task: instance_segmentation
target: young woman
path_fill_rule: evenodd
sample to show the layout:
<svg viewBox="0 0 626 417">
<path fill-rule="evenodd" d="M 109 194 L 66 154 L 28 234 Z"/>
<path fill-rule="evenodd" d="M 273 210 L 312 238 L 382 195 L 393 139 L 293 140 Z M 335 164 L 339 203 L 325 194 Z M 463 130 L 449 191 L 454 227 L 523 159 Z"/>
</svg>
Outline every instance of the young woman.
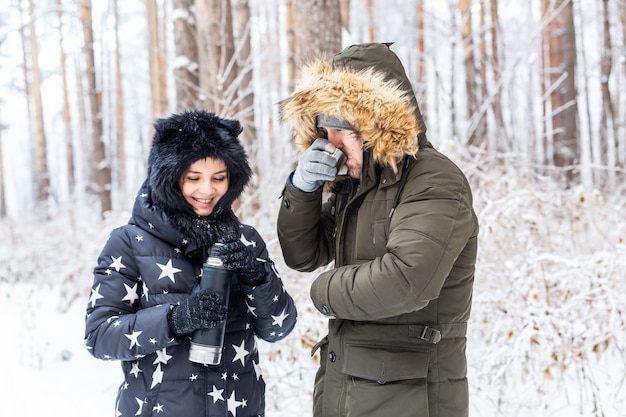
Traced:
<svg viewBox="0 0 626 417">
<path fill-rule="evenodd" d="M 249 182 L 251 173 L 246 154 L 238 139 L 241 129 L 239 122 L 222 118 L 204 110 L 192 110 L 157 120 L 153 142 L 148 161 L 148 175 L 136 198 L 129 223 L 112 231 L 98 259 L 90 298 L 87 305 L 85 344 L 91 354 L 102 360 L 121 360 L 124 377 L 117 397 L 116 416 L 227 416 L 263 416 L 265 383 L 262 379 L 255 336 L 272 343 L 283 338 L 295 327 L 296 309 L 291 296 L 285 291 L 262 238 L 254 228 L 240 223 L 230 207 Z M 221 360 L 218 365 L 206 365 L 189 360 L 190 339 L 197 330 L 219 327 L 225 323 L 226 331 Z M 228 298 L 214 291 L 198 289 L 202 268 L 210 248 L 220 243 L 219 256 L 225 267 L 234 271 Z"/>
</svg>

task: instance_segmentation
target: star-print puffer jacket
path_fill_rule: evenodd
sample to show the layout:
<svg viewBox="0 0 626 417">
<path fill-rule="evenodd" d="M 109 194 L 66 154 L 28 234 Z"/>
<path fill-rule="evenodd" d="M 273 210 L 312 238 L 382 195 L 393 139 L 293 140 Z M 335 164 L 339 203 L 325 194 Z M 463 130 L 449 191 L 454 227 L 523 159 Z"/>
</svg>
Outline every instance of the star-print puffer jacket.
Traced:
<svg viewBox="0 0 626 417">
<path fill-rule="evenodd" d="M 119 390 L 116 406 L 116 416 L 236 417 L 263 416 L 265 383 L 261 374 L 256 336 L 270 343 L 282 339 L 292 330 L 296 322 L 296 310 L 293 300 L 285 290 L 261 237 L 253 227 L 241 224 L 241 240 L 253 250 L 258 260 L 264 264 L 268 282 L 253 288 L 240 284 L 235 276 L 232 281 L 222 362 L 215 366 L 206 366 L 188 361 L 190 337 L 173 339 L 169 334 L 167 317 L 170 307 L 188 297 L 198 282 L 202 266 L 202 251 L 187 244 L 167 221 L 162 211 L 147 204 L 145 192 L 137 196 L 130 223 L 113 231 L 100 254 L 94 272 L 94 281 L 87 307 L 85 344 L 91 355 L 104 360 L 121 360 L 124 378 Z"/>
</svg>

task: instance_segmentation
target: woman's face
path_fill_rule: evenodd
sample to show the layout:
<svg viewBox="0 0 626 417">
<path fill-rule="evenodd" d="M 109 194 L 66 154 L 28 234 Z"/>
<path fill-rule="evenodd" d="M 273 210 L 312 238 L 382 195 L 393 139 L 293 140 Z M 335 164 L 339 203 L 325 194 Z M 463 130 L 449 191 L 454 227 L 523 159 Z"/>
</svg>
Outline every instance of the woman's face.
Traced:
<svg viewBox="0 0 626 417">
<path fill-rule="evenodd" d="M 200 216 L 207 216 L 211 214 L 214 208 L 223 195 L 227 192 L 229 184 L 228 174 L 225 162 L 219 159 L 207 158 L 196 161 L 190 165 L 181 180 L 180 188 L 185 199 L 193 208 L 195 213 Z"/>
<path fill-rule="evenodd" d="M 347 157 L 344 163 L 348 168 L 348 175 L 355 179 L 359 179 L 361 175 L 363 159 L 363 143 L 354 131 L 329 128 L 325 128 L 327 135 L 328 141 L 341 150 Z"/>
</svg>

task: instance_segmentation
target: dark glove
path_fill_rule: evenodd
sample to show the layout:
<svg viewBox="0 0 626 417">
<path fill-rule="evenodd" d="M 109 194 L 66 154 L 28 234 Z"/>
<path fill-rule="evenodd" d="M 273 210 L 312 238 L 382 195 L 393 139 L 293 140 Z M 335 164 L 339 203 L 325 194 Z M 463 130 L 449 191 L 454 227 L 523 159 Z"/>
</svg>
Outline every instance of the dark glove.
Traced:
<svg viewBox="0 0 626 417">
<path fill-rule="evenodd" d="M 249 248 L 245 244 L 239 240 L 229 242 L 225 243 L 219 248 L 219 256 L 223 263 L 224 267 L 235 271 L 238 275 L 240 282 L 248 286 L 253 287 L 267 282 L 265 270 Z"/>
<path fill-rule="evenodd" d="M 322 186 L 325 181 L 330 181 L 334 180 L 337 174 L 337 166 L 339 156 L 335 157 L 331 155 L 336 149 L 327 139 L 318 138 L 313 143 L 300 157 L 298 165 L 292 177 L 291 181 L 294 186 L 299 189 L 306 192 L 313 192 Z"/>
<path fill-rule="evenodd" d="M 174 306 L 168 318 L 170 332 L 173 336 L 177 337 L 189 334 L 196 330 L 217 327 L 223 324 L 227 311 L 223 298 L 211 290 L 204 289 L 192 294 L 179 304 Z"/>
</svg>

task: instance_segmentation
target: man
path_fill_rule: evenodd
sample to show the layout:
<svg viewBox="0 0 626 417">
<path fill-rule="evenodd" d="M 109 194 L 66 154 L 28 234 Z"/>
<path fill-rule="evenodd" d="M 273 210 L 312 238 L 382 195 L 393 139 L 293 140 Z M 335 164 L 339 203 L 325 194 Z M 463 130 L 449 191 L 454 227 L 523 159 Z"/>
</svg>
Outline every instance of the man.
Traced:
<svg viewBox="0 0 626 417">
<path fill-rule="evenodd" d="M 315 347 L 322 352 L 314 386 L 314 416 L 377 416 L 460 417 L 469 415 L 465 352 L 467 323 L 470 313 L 477 248 L 478 222 L 472 207 L 470 184 L 459 168 L 429 143 L 419 108 L 403 66 L 388 44 L 371 43 L 347 47 L 329 62 L 317 61 L 306 66 L 295 92 L 280 104 L 281 115 L 303 151 L 296 169 L 285 183 L 277 226 L 279 239 L 287 266 L 300 271 L 313 271 L 334 261 L 334 267 L 318 275 L 309 289 L 314 306 L 329 319 L 328 335 Z M 328 200 L 322 203 L 323 190 L 330 191 Z M 340 165 L 337 148 L 346 156 Z"/>
</svg>

